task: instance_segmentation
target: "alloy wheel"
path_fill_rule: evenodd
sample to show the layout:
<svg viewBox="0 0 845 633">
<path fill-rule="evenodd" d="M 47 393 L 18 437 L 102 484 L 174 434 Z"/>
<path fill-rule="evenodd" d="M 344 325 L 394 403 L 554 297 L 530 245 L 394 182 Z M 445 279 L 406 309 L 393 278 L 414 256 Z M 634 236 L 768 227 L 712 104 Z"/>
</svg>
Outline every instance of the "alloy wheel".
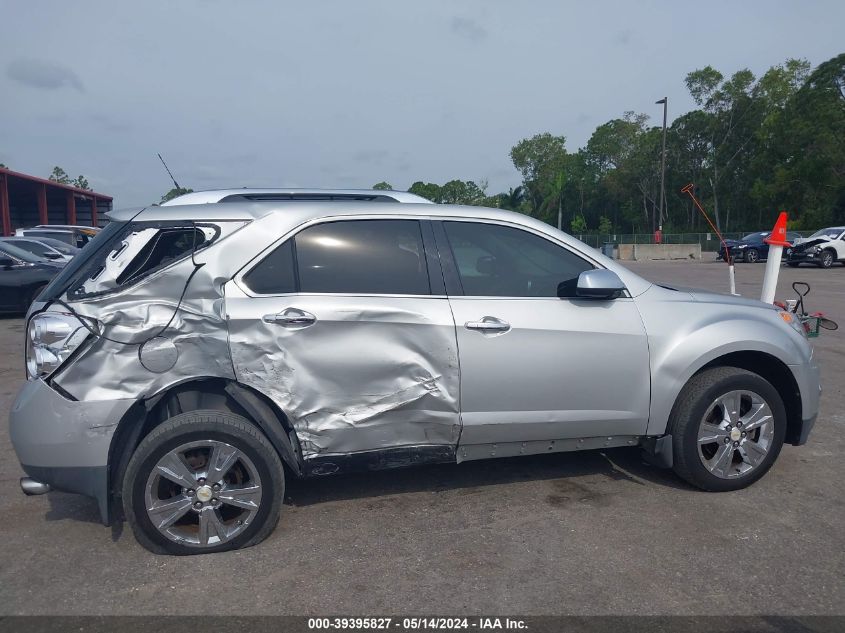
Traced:
<svg viewBox="0 0 845 633">
<path fill-rule="evenodd" d="M 245 453 L 232 445 L 217 440 L 203 440 L 183 444 L 171 450 L 158 460 L 147 479 L 144 502 L 148 518 L 155 528 L 168 539 L 179 544 L 202 548 L 219 545 L 233 539 L 247 529 L 259 510 L 262 497 L 262 483 L 255 465 Z"/>
<path fill-rule="evenodd" d="M 767 402 L 756 393 L 748 390 L 734 390 L 726 393 L 718 398 L 709 406 L 700 423 L 698 433 L 698 452 L 702 463 L 709 472 L 722 479 L 731 479 L 747 475 L 763 463 L 773 444 L 775 433 L 773 412 Z"/>
</svg>

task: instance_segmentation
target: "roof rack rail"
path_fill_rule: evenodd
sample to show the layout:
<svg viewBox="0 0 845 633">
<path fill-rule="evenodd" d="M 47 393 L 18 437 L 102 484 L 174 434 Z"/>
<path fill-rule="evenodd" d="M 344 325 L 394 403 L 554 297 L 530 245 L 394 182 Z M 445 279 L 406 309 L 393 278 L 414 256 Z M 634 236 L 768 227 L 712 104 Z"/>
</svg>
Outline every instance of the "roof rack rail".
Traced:
<svg viewBox="0 0 845 633">
<path fill-rule="evenodd" d="M 402 203 L 432 203 L 420 196 L 406 192 L 387 190 L 359 190 L 305 189 L 260 189 L 244 188 L 193 192 L 182 195 L 165 202 L 160 206 L 174 206 L 200 204 L 210 204 L 235 202 L 272 201 L 352 201 Z"/>
</svg>

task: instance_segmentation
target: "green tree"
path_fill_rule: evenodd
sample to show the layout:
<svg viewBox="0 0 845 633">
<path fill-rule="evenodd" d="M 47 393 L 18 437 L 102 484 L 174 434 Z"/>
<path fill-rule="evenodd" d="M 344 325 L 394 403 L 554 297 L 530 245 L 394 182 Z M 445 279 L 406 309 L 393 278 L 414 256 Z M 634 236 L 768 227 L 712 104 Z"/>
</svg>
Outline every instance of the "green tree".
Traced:
<svg viewBox="0 0 845 633">
<path fill-rule="evenodd" d="M 549 133 L 540 133 L 528 139 L 523 139 L 510 150 L 510 157 L 515 167 L 522 176 L 525 189 L 532 204 L 532 214 L 538 214 L 542 209 L 544 201 L 548 198 L 556 178 L 560 173 L 565 172 L 567 153 L 565 147 L 565 136 L 554 136 Z"/>
<path fill-rule="evenodd" d="M 70 182 L 71 185 L 80 189 L 91 190 L 88 180 L 84 176 L 80 175 L 78 177 Z"/>
<path fill-rule="evenodd" d="M 579 235 L 585 233 L 587 230 L 587 224 L 585 219 L 581 216 L 575 216 L 571 222 L 571 233 L 574 235 Z"/>
<path fill-rule="evenodd" d="M 193 189 L 181 187 L 174 187 L 162 196 L 159 203 L 163 203 L 182 195 L 193 192 Z"/>
<path fill-rule="evenodd" d="M 608 234 L 612 233 L 613 229 L 613 225 L 609 218 L 602 216 L 599 218 L 598 230 L 600 234 Z"/>
<path fill-rule="evenodd" d="M 442 202 L 441 193 L 441 189 L 439 185 L 432 183 L 424 183 L 420 181 L 415 182 L 409 187 L 408 192 L 418 195 L 432 202 L 437 203 Z"/>
<path fill-rule="evenodd" d="M 372 186 L 373 191 L 374 190 L 392 190 L 393 188 L 391 184 L 385 181 L 382 181 Z"/>
<path fill-rule="evenodd" d="M 498 206 L 501 208 L 515 211 L 519 210 L 525 198 L 525 189 L 522 185 L 515 188 L 509 188 L 509 192 L 498 194 L 499 200 Z"/>
<path fill-rule="evenodd" d="M 70 184 L 71 180 L 65 170 L 58 166 L 54 166 L 54 167 L 49 177 L 49 180 L 56 182 L 60 184 Z"/>
</svg>

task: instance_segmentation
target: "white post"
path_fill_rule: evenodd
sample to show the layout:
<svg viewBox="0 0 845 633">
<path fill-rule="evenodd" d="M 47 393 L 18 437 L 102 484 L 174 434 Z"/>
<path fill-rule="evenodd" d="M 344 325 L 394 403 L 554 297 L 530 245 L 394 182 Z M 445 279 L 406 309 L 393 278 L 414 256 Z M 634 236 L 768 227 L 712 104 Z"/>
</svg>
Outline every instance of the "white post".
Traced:
<svg viewBox="0 0 845 633">
<path fill-rule="evenodd" d="M 737 295 L 736 291 L 735 280 L 735 268 L 732 262 L 729 266 L 729 279 L 730 293 L 733 295 Z"/>
<path fill-rule="evenodd" d="M 765 272 L 761 297 L 761 301 L 765 303 L 773 303 L 782 259 L 783 246 L 778 246 L 770 245 Z"/>
</svg>

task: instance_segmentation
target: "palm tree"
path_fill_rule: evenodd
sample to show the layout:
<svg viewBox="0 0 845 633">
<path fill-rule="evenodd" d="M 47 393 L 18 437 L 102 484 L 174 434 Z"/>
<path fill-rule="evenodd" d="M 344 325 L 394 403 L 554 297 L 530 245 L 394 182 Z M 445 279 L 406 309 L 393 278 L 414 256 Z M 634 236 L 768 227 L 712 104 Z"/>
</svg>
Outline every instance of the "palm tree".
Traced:
<svg viewBox="0 0 845 633">
<path fill-rule="evenodd" d="M 525 189 L 522 185 L 515 188 L 509 188 L 509 192 L 505 193 L 499 194 L 501 208 L 512 210 L 518 210 L 520 206 L 525 199 Z"/>
</svg>

